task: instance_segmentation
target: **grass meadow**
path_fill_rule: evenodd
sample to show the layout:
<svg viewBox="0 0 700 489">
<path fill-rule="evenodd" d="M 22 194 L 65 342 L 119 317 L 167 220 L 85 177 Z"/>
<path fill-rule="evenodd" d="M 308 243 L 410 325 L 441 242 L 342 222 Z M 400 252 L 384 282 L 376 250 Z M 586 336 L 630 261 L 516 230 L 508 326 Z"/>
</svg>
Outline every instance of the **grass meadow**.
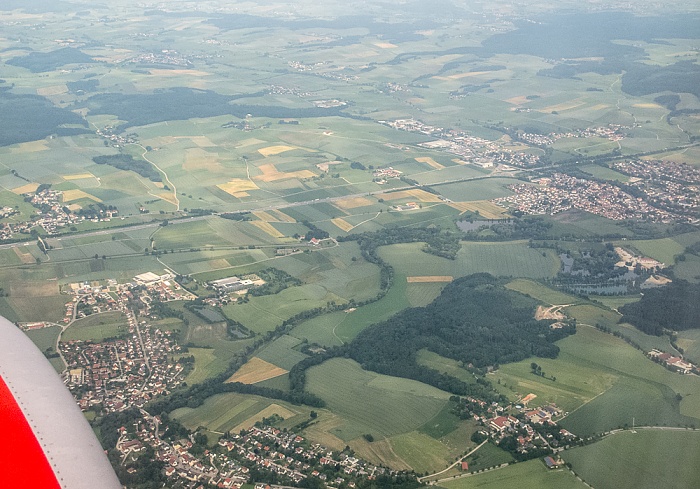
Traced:
<svg viewBox="0 0 700 489">
<path fill-rule="evenodd" d="M 120 312 L 108 312 L 104 313 L 94 314 L 78 320 L 71 324 L 63 333 L 61 337 L 62 341 L 80 340 L 85 341 L 93 341 L 97 342 L 102 341 L 106 338 L 119 336 L 128 333 L 128 327 L 126 317 Z"/>
<path fill-rule="evenodd" d="M 584 489 L 588 486 L 578 480 L 566 469 L 549 470 L 539 458 L 527 462 L 511 465 L 505 468 L 456 479 L 440 483 L 440 486 L 446 489 Z"/>
<path fill-rule="evenodd" d="M 575 472 L 587 483 L 594 487 L 613 487 L 621 489 L 649 489 L 665 486 L 683 488 L 691 488 L 700 486 L 700 468 L 697 463 L 697 455 L 700 451 L 700 431 L 664 431 L 656 429 L 639 429 L 634 432 L 630 430 L 609 436 L 590 445 L 562 452 L 562 458 L 572 465 Z"/>
</svg>

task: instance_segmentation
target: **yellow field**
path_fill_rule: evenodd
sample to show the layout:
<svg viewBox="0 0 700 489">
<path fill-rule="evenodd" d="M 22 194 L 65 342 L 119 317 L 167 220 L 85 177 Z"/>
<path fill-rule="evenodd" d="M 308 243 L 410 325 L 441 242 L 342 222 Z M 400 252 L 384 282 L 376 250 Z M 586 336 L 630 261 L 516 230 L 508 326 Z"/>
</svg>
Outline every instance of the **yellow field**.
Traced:
<svg viewBox="0 0 700 489">
<path fill-rule="evenodd" d="M 266 157 L 276 155 L 285 152 L 293 150 L 298 148 L 293 146 L 279 145 L 274 145 L 276 146 L 271 146 L 259 149 L 258 151 L 262 156 Z"/>
<path fill-rule="evenodd" d="M 279 180 L 295 178 L 312 178 L 316 176 L 316 174 L 309 170 L 302 170 L 291 172 L 279 172 L 273 164 L 265 164 L 258 167 L 263 174 L 252 178 L 265 182 L 271 182 Z"/>
<path fill-rule="evenodd" d="M 217 187 L 235 197 L 235 193 L 245 192 L 249 190 L 254 190 L 259 188 L 255 183 L 249 180 L 239 178 L 235 178 L 224 184 L 217 185 Z"/>
<path fill-rule="evenodd" d="M 226 382 L 238 382 L 246 384 L 252 384 L 283 375 L 288 372 L 288 371 L 263 360 L 257 357 L 253 357 L 230 377 Z"/>
<path fill-rule="evenodd" d="M 562 103 L 555 105 L 550 106 L 539 110 L 540 112 L 549 113 L 556 111 L 558 112 L 568 110 L 579 107 L 585 104 L 585 102 L 579 99 L 576 99 L 571 101 Z"/>
<path fill-rule="evenodd" d="M 267 222 L 274 222 L 278 221 L 278 220 L 268 213 L 264 211 L 254 211 L 253 214 L 255 216 L 262 221 Z"/>
<path fill-rule="evenodd" d="M 457 158 L 450 160 L 453 161 L 455 163 L 462 165 L 466 165 L 468 162 L 461 159 L 455 159 Z"/>
<path fill-rule="evenodd" d="M 169 191 L 167 192 L 163 192 L 156 194 L 157 197 L 170 203 L 177 206 L 178 203 L 173 193 Z"/>
<path fill-rule="evenodd" d="M 152 69 L 148 71 L 153 75 L 167 77 L 174 77 L 182 75 L 191 76 L 209 76 L 212 74 L 207 72 L 197 70 L 183 69 Z"/>
<path fill-rule="evenodd" d="M 506 102 L 516 105 L 520 105 L 524 104 L 528 102 L 527 96 L 523 95 L 522 95 L 503 100 Z"/>
<path fill-rule="evenodd" d="M 208 152 L 200 147 L 196 148 L 190 148 L 185 151 L 185 161 L 183 164 L 183 170 L 205 170 L 214 173 L 220 173 L 224 172 L 224 168 L 219 161 L 219 154 Z"/>
<path fill-rule="evenodd" d="M 333 224 L 342 230 L 346 232 L 348 232 L 353 229 L 354 226 L 349 223 L 343 219 L 341 218 L 335 218 L 331 220 Z"/>
<path fill-rule="evenodd" d="M 374 203 L 372 201 L 364 197 L 355 197 L 351 198 L 341 199 L 333 202 L 335 206 L 336 206 L 342 209 L 351 209 L 371 205 Z"/>
<path fill-rule="evenodd" d="M 65 190 L 63 193 L 63 202 L 70 202 L 74 200 L 84 199 L 88 199 L 93 200 L 96 202 L 102 202 L 102 200 L 88 193 L 81 190 Z"/>
<path fill-rule="evenodd" d="M 425 163 L 436 169 L 442 169 L 445 167 L 444 166 L 434 160 L 433 158 L 429 157 L 419 157 L 415 158 L 416 161 L 421 163 Z"/>
<path fill-rule="evenodd" d="M 399 46 L 396 45 L 388 42 L 376 42 L 378 43 L 374 43 L 374 45 L 380 48 L 385 49 L 395 48 Z"/>
<path fill-rule="evenodd" d="M 68 92 L 68 87 L 64 84 L 58 85 L 47 87 L 40 88 L 36 90 L 37 94 L 41 96 L 51 96 L 63 94 Z"/>
<path fill-rule="evenodd" d="M 63 179 L 68 181 L 73 180 L 85 179 L 94 177 L 94 175 L 90 173 L 82 173 L 78 174 L 64 175 L 62 177 Z"/>
<path fill-rule="evenodd" d="M 255 415 L 248 419 L 231 430 L 232 433 L 237 433 L 241 430 L 247 430 L 254 426 L 256 422 L 262 421 L 262 419 L 276 414 L 284 419 L 290 418 L 298 414 L 282 406 L 276 404 L 272 404 Z"/>
<path fill-rule="evenodd" d="M 290 216 L 279 210 L 271 210 L 267 212 L 269 214 L 276 217 L 279 222 L 295 223 L 296 221 L 295 219 Z"/>
<path fill-rule="evenodd" d="M 452 276 L 408 276 L 407 279 L 407 283 L 442 283 L 454 281 Z"/>
<path fill-rule="evenodd" d="M 284 237 L 284 234 L 280 232 L 275 228 L 268 222 L 262 221 L 251 221 L 251 225 L 252 224 L 271 236 L 275 238 L 279 238 Z"/>
<path fill-rule="evenodd" d="M 432 78 L 445 81 L 452 80 L 458 80 L 464 78 L 471 77 L 488 74 L 492 73 L 492 71 L 479 71 L 477 72 L 472 72 L 460 73 L 452 75 L 446 76 L 433 76 Z"/>
<path fill-rule="evenodd" d="M 258 144 L 265 143 L 265 141 L 259 139 L 253 138 L 249 138 L 241 141 L 239 141 L 233 146 L 236 148 L 242 148 L 253 145 Z"/>
<path fill-rule="evenodd" d="M 588 108 L 588 110 L 596 110 L 596 111 L 605 109 L 610 107 L 610 105 L 606 104 L 598 104 Z"/>
<path fill-rule="evenodd" d="M 430 193 L 421 189 L 412 189 L 408 190 L 383 194 L 378 195 L 378 198 L 382 198 L 385 200 L 396 200 L 413 198 L 417 199 L 422 202 L 441 202 L 438 196 Z"/>
<path fill-rule="evenodd" d="M 28 264 L 33 263 L 35 262 L 35 258 L 30 253 L 26 252 L 22 252 L 19 247 L 12 248 L 19 259 L 20 259 L 23 264 Z"/>
<path fill-rule="evenodd" d="M 470 202 L 452 202 L 448 204 L 452 207 L 462 212 L 470 211 L 474 212 L 478 211 L 481 216 L 487 219 L 500 219 L 508 217 L 507 210 L 489 201 L 474 201 Z"/>
<path fill-rule="evenodd" d="M 11 152 L 14 154 L 28 153 L 44 151 L 49 149 L 48 145 L 46 140 L 38 140 L 36 141 L 26 142 L 17 145 L 11 148 Z"/>
<path fill-rule="evenodd" d="M 29 183 L 22 186 L 12 189 L 12 192 L 18 195 L 20 195 L 26 193 L 31 193 L 35 192 L 39 185 L 38 183 Z"/>
<path fill-rule="evenodd" d="M 633 104 L 633 107 L 640 108 L 648 108 L 659 109 L 664 108 L 659 105 L 654 103 L 639 103 L 637 104 Z"/>
<path fill-rule="evenodd" d="M 237 198 L 249 197 L 251 195 L 247 192 L 243 191 L 244 192 L 235 192 L 231 194 L 233 196 Z"/>
</svg>

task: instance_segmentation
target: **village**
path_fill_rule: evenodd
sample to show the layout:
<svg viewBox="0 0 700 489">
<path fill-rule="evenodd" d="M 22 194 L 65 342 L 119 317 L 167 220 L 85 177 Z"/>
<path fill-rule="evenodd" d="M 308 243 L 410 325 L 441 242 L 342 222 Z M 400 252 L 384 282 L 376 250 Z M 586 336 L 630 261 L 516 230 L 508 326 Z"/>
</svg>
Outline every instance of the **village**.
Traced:
<svg viewBox="0 0 700 489">
<path fill-rule="evenodd" d="M 152 416 L 141 408 L 139 417 L 132 426 L 120 428 L 117 449 L 125 461 L 130 457 L 136 458 L 148 446 L 155 451 L 155 460 L 165 463 L 164 474 L 174 487 L 196 488 L 204 484 L 224 489 L 237 488 L 248 482 L 256 483 L 256 489 L 270 489 L 269 483 L 251 480 L 251 472 L 266 473 L 265 479 L 274 479 L 286 485 L 297 484 L 309 477 L 315 477 L 326 483 L 327 487 L 336 488 L 342 484 L 352 489 L 359 478 L 372 479 L 379 475 L 391 475 L 399 472 L 373 465 L 352 455 L 346 451 L 340 452 L 330 450 L 307 440 L 291 431 L 277 429 L 259 421 L 255 426 L 236 433 L 225 433 L 214 448 L 204 449 L 197 442 L 202 440 L 195 435 L 170 441 L 163 439 L 162 433 L 167 433 L 159 416 Z"/>
<path fill-rule="evenodd" d="M 28 201 L 39 210 L 33 215 L 31 220 L 26 221 L 8 222 L 0 223 L 0 241 L 16 239 L 18 234 L 31 234 L 34 227 L 39 226 L 43 228 L 47 235 L 52 236 L 64 232 L 69 228 L 88 220 L 92 222 L 109 221 L 120 213 L 112 206 L 107 207 L 99 206 L 86 209 L 82 209 L 78 206 L 66 206 L 62 201 L 62 192 L 48 188 L 44 188 L 40 186 L 34 194 L 24 194 Z M 11 208 L 3 209 L 7 217 L 16 214 Z"/>
<path fill-rule="evenodd" d="M 465 132 L 429 125 L 414 119 L 398 119 L 393 121 L 377 121 L 381 124 L 403 131 L 421 133 L 438 139 L 421 143 L 417 146 L 439 150 L 459 156 L 464 162 L 485 168 L 489 168 L 498 165 L 504 165 L 508 167 L 529 168 L 537 165 L 541 158 L 537 155 L 520 151 L 512 151 L 504 147 L 502 142 L 488 140 L 473 136 Z"/>
<path fill-rule="evenodd" d="M 691 187 L 662 181 L 653 183 L 640 180 L 630 184 L 635 195 L 612 183 L 573 177 L 563 173 L 555 173 L 550 177 L 540 178 L 534 182 L 539 185 L 523 184 L 508 185 L 515 195 L 494 199 L 494 203 L 510 207 L 524 214 L 553 215 L 573 209 L 583 210 L 616 221 L 629 219 L 648 220 L 665 223 L 677 222 L 698 223 L 697 210 L 700 206 L 700 194 Z"/>
</svg>

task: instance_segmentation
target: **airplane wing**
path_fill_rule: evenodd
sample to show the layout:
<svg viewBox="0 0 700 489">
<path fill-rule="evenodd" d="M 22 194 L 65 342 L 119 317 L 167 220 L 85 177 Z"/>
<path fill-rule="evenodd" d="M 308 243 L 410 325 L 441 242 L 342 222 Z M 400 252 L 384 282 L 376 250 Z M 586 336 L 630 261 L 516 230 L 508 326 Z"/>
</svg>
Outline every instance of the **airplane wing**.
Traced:
<svg viewBox="0 0 700 489">
<path fill-rule="evenodd" d="M 16 487 L 50 489 L 118 489 L 122 487 L 93 431 L 71 395 L 50 363 L 28 337 L 13 324 L 0 316 L 0 427 L 3 435 L 0 439 L 0 487 Z"/>
</svg>

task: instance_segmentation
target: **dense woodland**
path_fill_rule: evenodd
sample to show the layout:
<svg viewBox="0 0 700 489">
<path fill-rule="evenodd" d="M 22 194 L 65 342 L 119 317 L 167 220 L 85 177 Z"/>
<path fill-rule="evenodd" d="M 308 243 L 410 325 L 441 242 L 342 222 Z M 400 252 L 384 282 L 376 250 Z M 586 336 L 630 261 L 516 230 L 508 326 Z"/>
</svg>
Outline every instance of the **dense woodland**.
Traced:
<svg viewBox="0 0 700 489">
<path fill-rule="evenodd" d="M 255 117 L 268 117 L 278 119 L 334 116 L 344 116 L 339 108 L 291 108 L 279 106 L 236 104 L 231 102 L 239 98 L 250 98 L 262 96 L 264 92 L 234 96 L 220 94 L 212 91 L 183 88 L 174 88 L 166 90 L 159 90 L 150 94 L 118 94 L 114 93 L 94 95 L 86 101 L 91 114 L 112 114 L 129 123 L 122 127 L 140 126 L 158 122 L 220 116 L 229 114 L 244 120 L 249 113 Z"/>
<path fill-rule="evenodd" d="M 96 62 L 89 56 L 76 48 L 65 47 L 60 49 L 49 52 L 32 52 L 24 56 L 12 58 L 6 62 L 7 64 L 25 68 L 34 73 L 38 73 L 52 71 L 63 66 L 68 64 L 85 63 L 92 63 Z"/>
<path fill-rule="evenodd" d="M 118 154 L 116 155 L 107 155 L 97 156 L 93 158 L 93 161 L 98 164 L 106 164 L 122 170 L 133 171 L 150 180 L 156 182 L 162 182 L 162 175 L 150 164 L 146 161 L 134 159 L 131 155 L 125 154 Z"/>
<path fill-rule="evenodd" d="M 476 274 L 453 281 L 432 304 L 425 307 L 407 309 L 386 321 L 367 328 L 349 345 L 349 356 L 359 362 L 364 368 L 384 374 L 415 379 L 457 394 L 474 394 L 474 386 L 417 364 L 416 357 L 418 350 L 425 348 L 441 355 L 479 368 L 517 361 L 533 356 L 555 358 L 559 350 L 554 342 L 574 332 L 574 327 L 552 330 L 548 321 L 538 321 L 533 318 L 536 302 L 516 292 L 506 289 L 500 281 L 487 274 Z"/>
<path fill-rule="evenodd" d="M 622 306 L 619 310 L 624 316 L 619 321 L 630 323 L 645 333 L 659 336 L 666 330 L 680 331 L 690 329 L 700 328 L 700 288 L 700 284 L 691 284 L 682 280 L 677 280 L 664 287 L 645 291 L 640 301 Z"/>
<path fill-rule="evenodd" d="M 0 146 L 3 146 L 42 139 L 53 134 L 67 135 L 87 132 L 87 128 L 66 128 L 61 126 L 68 124 L 85 126 L 85 122 L 80 116 L 70 111 L 55 106 L 46 98 L 35 95 L 18 95 L 10 93 L 7 89 L 0 88 Z M 17 114 L 22 114 L 22 117 L 17 117 Z"/>
</svg>

